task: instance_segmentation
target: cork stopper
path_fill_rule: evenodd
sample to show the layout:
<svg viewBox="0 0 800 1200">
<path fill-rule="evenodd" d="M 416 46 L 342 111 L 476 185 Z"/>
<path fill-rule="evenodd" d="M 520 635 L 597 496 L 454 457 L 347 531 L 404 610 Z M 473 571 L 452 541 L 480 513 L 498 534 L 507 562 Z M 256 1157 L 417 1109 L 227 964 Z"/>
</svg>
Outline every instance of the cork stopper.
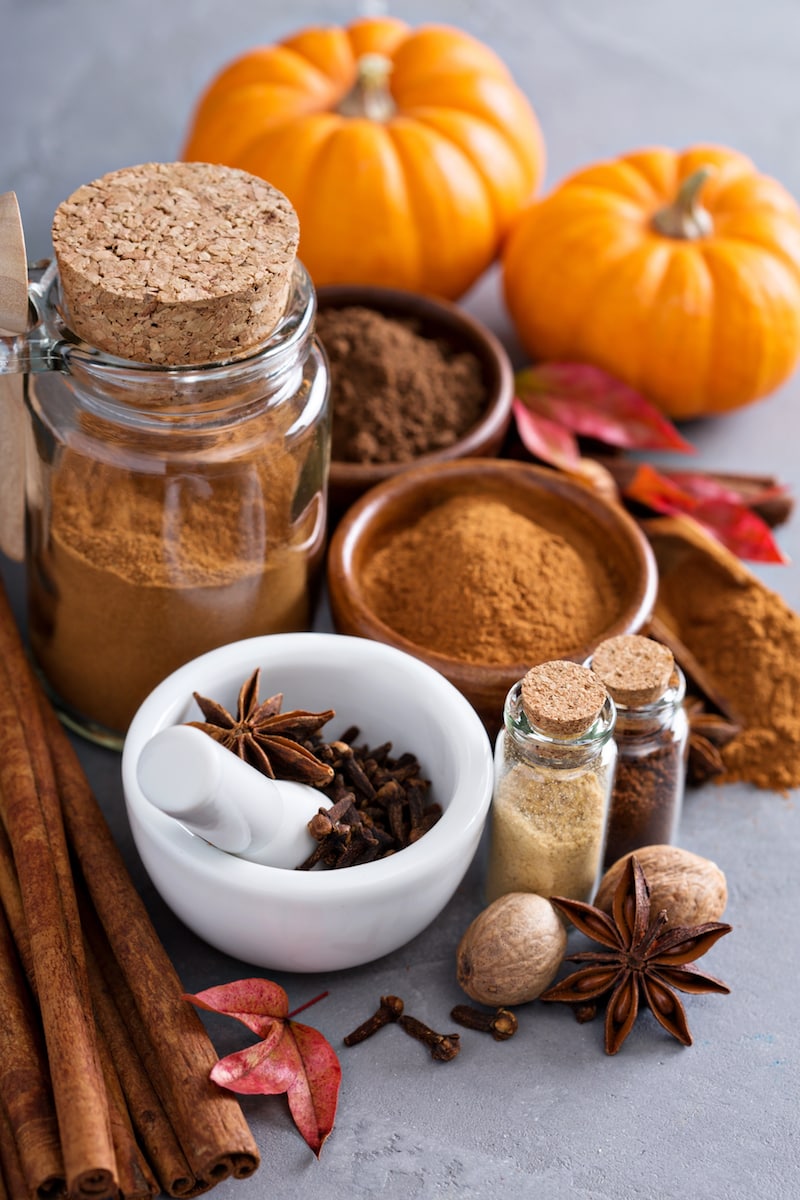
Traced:
<svg viewBox="0 0 800 1200">
<path fill-rule="evenodd" d="M 640 635 L 623 635 L 602 641 L 592 656 L 592 669 L 603 683 L 616 703 L 633 708 L 653 703 L 661 697 L 668 687 L 674 670 L 674 656 L 666 646 Z"/>
<path fill-rule="evenodd" d="M 115 171 L 79 188 L 57 208 L 51 229 L 70 326 L 85 341 L 113 355 L 143 363 L 169 366 L 208 363 L 236 356 L 267 339 L 286 307 L 299 238 L 298 217 L 287 198 L 267 182 L 244 171 L 203 163 L 150 163 Z"/>
<path fill-rule="evenodd" d="M 606 689 L 598 677 L 589 669 L 570 661 L 559 660 L 539 665 L 528 671 L 522 681 L 521 692 L 522 707 L 530 723 L 548 736 L 567 739 L 580 736 L 590 728 L 600 714 L 607 697 Z"/>
</svg>

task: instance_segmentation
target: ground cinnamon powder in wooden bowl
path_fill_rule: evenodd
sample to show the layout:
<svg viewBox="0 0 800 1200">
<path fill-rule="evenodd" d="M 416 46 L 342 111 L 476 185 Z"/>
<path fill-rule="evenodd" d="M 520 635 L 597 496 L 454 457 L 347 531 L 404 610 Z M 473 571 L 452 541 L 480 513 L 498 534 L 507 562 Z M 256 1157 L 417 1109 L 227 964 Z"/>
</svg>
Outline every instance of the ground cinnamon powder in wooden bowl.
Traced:
<svg viewBox="0 0 800 1200">
<path fill-rule="evenodd" d="M 349 509 L 337 527 L 329 544 L 327 576 L 332 616 L 337 632 L 390 643 L 430 663 L 468 698 L 491 732 L 500 724 L 506 693 L 533 665 L 556 658 L 585 659 L 605 637 L 638 631 L 650 616 L 656 592 L 655 562 L 646 539 L 628 513 L 554 470 L 506 459 L 469 458 L 414 466 L 370 489 Z"/>
<path fill-rule="evenodd" d="M 586 556 L 566 540 L 501 501 L 479 496 L 454 496 L 424 514 L 411 527 L 397 530 L 369 563 L 363 577 L 366 595 L 377 617 L 410 641 L 445 656 L 472 663 L 505 663 L 557 658 L 589 642 L 612 621 L 616 606 L 611 581 L 598 556 Z"/>
</svg>

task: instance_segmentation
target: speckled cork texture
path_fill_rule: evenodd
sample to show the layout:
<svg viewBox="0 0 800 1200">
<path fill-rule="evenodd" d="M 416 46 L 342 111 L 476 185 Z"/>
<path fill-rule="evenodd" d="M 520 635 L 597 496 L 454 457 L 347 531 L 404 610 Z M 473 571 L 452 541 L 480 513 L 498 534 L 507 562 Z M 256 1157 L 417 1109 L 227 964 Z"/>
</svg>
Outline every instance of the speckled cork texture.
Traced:
<svg viewBox="0 0 800 1200">
<path fill-rule="evenodd" d="M 203 163 L 151 163 L 118 170 L 78 189 L 55 210 L 52 237 L 71 327 L 85 341 L 113 355 L 147 364 L 178 365 L 209 363 L 238 355 L 266 340 L 286 306 L 299 237 L 298 217 L 287 198 L 266 181 L 242 171 Z"/>
<path fill-rule="evenodd" d="M 559 660 L 535 666 L 522 679 L 521 694 L 522 706 L 530 723 L 548 736 L 562 738 L 578 737 L 590 728 L 600 713 L 607 698 L 606 689 L 598 677 L 589 669 L 573 662 Z"/>
<path fill-rule="evenodd" d="M 665 646 L 641 635 L 622 635 L 605 641 L 599 645 L 592 658 L 592 669 L 602 682 L 616 703 L 629 707 L 639 707 L 656 702 L 664 693 L 669 685 L 674 669 L 673 653 Z"/>
</svg>

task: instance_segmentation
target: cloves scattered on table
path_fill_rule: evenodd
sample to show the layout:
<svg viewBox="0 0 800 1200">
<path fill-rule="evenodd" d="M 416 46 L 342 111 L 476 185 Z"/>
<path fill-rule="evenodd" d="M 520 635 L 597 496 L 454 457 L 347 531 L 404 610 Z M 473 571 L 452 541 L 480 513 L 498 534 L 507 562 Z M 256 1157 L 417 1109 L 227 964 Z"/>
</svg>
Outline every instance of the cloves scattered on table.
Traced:
<svg viewBox="0 0 800 1200">
<path fill-rule="evenodd" d="M 415 1017 L 403 1014 L 397 1020 L 397 1024 L 409 1035 L 429 1047 L 433 1059 L 437 1061 L 449 1061 L 456 1057 L 460 1049 L 460 1034 L 454 1033 L 445 1035 L 437 1033 Z"/>
<path fill-rule="evenodd" d="M 515 1014 L 508 1009 L 501 1007 L 492 1012 L 483 1011 L 468 1005 L 462 1004 L 454 1007 L 450 1013 L 451 1019 L 467 1028 L 484 1032 L 489 1032 L 495 1040 L 500 1041 L 506 1040 L 515 1034 L 519 1025 Z"/>
<path fill-rule="evenodd" d="M 345 1045 L 350 1046 L 356 1045 L 370 1037 L 385 1025 L 396 1022 L 403 1012 L 404 1006 L 403 1002 L 399 997 L 392 995 L 380 997 L 380 1005 L 376 1012 L 343 1039 Z"/>
</svg>

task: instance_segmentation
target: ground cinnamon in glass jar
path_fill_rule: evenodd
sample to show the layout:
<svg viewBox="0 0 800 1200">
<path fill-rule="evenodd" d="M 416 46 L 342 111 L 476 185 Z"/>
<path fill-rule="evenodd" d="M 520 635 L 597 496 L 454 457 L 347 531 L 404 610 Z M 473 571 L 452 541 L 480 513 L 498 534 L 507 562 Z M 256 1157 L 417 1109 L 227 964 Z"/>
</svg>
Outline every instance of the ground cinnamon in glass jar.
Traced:
<svg viewBox="0 0 800 1200">
<path fill-rule="evenodd" d="M 443 337 L 424 336 L 419 321 L 386 316 L 375 310 L 356 305 L 339 308 L 322 308 L 317 317 L 317 331 L 328 356 L 331 373 L 331 400 L 333 416 L 332 456 L 335 461 L 361 463 L 404 462 L 451 445 L 478 421 L 488 400 L 479 360 L 471 351 L 458 350 Z"/>
<path fill-rule="evenodd" d="M 575 546 L 498 499 L 458 494 L 426 512 L 410 527 L 395 530 L 364 570 L 364 589 L 377 618 L 407 639 L 434 652 L 470 663 L 512 663 L 557 658 L 588 642 L 611 623 L 615 609 L 614 586 L 599 558 Z"/>
<path fill-rule="evenodd" d="M 56 212 L 52 234 L 59 270 L 41 304 L 43 329 L 55 328 L 68 348 L 58 369 L 29 376 L 28 393 L 38 458 L 29 467 L 28 524 L 29 625 L 32 650 L 59 711 L 86 735 L 117 747 L 139 704 L 157 683 L 187 660 L 224 643 L 261 634 L 308 628 L 313 585 L 323 552 L 329 438 L 326 364 L 313 336 L 314 290 L 296 256 L 299 223 L 289 200 L 264 180 L 230 168 L 200 163 L 150 164 L 111 173 L 77 190 Z"/>
</svg>

